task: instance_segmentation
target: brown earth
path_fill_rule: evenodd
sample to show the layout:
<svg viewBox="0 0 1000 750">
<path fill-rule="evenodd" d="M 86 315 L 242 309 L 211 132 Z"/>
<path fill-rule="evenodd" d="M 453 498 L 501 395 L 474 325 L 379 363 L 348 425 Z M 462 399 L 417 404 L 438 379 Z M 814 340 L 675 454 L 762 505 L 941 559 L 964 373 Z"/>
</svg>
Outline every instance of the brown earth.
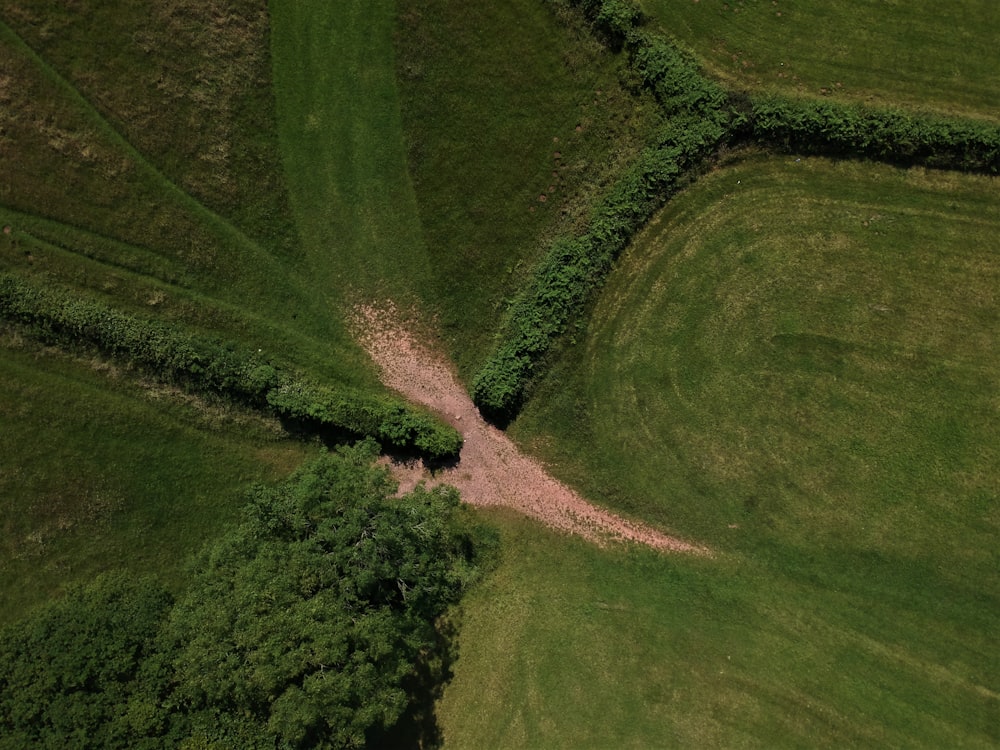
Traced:
<svg viewBox="0 0 1000 750">
<path fill-rule="evenodd" d="M 407 491 L 423 480 L 429 486 L 446 483 L 457 488 L 465 502 L 480 506 L 501 506 L 514 509 L 561 531 L 579 535 L 598 544 L 630 541 L 666 551 L 706 554 L 705 548 L 670 536 L 644 524 L 628 520 L 591 504 L 570 488 L 550 476 L 540 462 L 526 455 L 501 431 L 485 422 L 444 358 L 420 343 L 400 324 L 395 311 L 361 307 L 356 310 L 356 329 L 359 340 L 379 367 L 383 383 L 409 399 L 432 410 L 462 433 L 464 444 L 459 461 L 455 466 L 436 470 L 433 476 L 418 462 L 388 461 L 402 491 Z"/>
</svg>

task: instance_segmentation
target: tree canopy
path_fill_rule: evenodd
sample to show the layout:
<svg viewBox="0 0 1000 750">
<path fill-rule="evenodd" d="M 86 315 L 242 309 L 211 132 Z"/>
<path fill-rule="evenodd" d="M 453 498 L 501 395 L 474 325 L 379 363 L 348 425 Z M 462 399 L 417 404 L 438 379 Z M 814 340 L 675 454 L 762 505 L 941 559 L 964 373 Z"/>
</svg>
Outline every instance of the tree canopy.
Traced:
<svg viewBox="0 0 1000 750">
<path fill-rule="evenodd" d="M 206 548 L 193 561 L 191 583 L 175 602 L 152 580 L 130 581 L 120 576 L 101 579 L 8 629 L 0 639 L 0 730 L 6 746 L 115 747 L 361 747 L 369 734 L 391 728 L 413 703 L 409 689 L 419 671 L 441 679 L 439 619 L 477 576 L 485 533 L 466 520 L 454 488 L 418 489 L 399 499 L 386 470 L 371 466 L 378 448 L 371 442 L 321 457 L 278 486 L 253 488 L 241 522 Z"/>
</svg>

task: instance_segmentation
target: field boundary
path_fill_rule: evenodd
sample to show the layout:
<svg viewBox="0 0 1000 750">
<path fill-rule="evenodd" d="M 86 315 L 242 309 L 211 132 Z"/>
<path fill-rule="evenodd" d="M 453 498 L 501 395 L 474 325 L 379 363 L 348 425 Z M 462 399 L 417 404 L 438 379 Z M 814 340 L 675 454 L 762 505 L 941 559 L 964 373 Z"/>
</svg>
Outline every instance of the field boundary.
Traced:
<svg viewBox="0 0 1000 750">
<path fill-rule="evenodd" d="M 613 49 L 626 52 L 632 70 L 658 100 L 669 123 L 594 208 L 584 234 L 556 239 L 543 256 L 528 284 L 510 303 L 497 330 L 495 347 L 472 381 L 473 400 L 487 419 L 503 426 L 515 418 L 558 343 L 602 285 L 615 260 L 637 232 L 676 191 L 697 178 L 698 170 L 722 149 L 753 143 L 776 150 L 878 160 L 902 166 L 920 166 L 993 174 L 1000 172 L 1000 127 L 983 122 L 914 115 L 901 110 L 868 108 L 813 100 L 751 95 L 726 89 L 705 76 L 695 61 L 662 35 L 645 29 L 643 12 L 626 0 L 569 0 L 586 15 L 595 33 Z"/>
</svg>

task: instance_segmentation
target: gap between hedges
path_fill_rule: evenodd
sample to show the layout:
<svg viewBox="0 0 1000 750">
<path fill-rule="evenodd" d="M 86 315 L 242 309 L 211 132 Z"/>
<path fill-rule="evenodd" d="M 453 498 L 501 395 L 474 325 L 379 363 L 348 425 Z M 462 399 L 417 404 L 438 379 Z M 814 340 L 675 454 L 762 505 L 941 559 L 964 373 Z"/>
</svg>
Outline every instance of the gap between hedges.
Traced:
<svg viewBox="0 0 1000 750">
<path fill-rule="evenodd" d="M 484 417 L 503 426 L 516 416 L 552 348 L 602 284 L 614 262 L 635 234 L 670 197 L 694 178 L 699 168 L 721 148 L 751 142 L 782 151 L 884 161 L 903 166 L 920 166 L 995 174 L 1000 170 L 1000 128 L 987 123 L 922 116 L 895 110 L 730 91 L 703 75 L 694 59 L 662 36 L 643 28 L 645 19 L 639 9 L 626 0 L 568 0 L 585 14 L 597 34 L 615 51 L 624 51 L 641 84 L 652 92 L 667 117 L 667 123 L 592 210 L 585 233 L 555 240 L 545 253 L 527 286 L 513 299 L 499 327 L 493 352 L 473 379 L 471 396 Z"/>
</svg>

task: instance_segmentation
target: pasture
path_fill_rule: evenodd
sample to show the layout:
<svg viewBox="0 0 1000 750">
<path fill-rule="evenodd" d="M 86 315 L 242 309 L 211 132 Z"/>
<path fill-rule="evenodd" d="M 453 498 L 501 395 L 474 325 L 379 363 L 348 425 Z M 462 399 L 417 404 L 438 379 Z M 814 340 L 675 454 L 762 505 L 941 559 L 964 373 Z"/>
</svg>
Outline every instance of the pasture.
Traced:
<svg viewBox="0 0 1000 750">
<path fill-rule="evenodd" d="M 663 31 L 686 46 L 715 74 L 737 88 L 775 90 L 814 97 L 826 97 L 998 121 L 996 102 L 1000 53 L 995 42 L 998 19 L 997 7 L 988 0 L 962 0 L 945 4 L 926 0 L 903 3 L 848 3 L 788 2 L 784 0 L 644 0 L 642 7 Z"/>
<path fill-rule="evenodd" d="M 1000 656 L 993 633 L 1000 600 L 999 298 L 997 178 L 767 153 L 743 146 L 724 150 L 653 218 L 617 261 L 608 280 L 555 350 L 508 435 L 588 500 L 712 548 L 711 558 L 670 557 L 638 548 L 598 548 L 501 511 L 475 511 L 501 532 L 502 562 L 457 608 L 458 657 L 435 710 L 445 747 L 994 746 L 1000 741 Z M 622 59 L 599 40 L 572 2 L 466 3 L 455 0 L 247 2 L 40 0 L 0 9 L 0 270 L 269 355 L 314 381 L 383 394 L 375 370 L 349 331 L 354 303 L 392 300 L 467 381 L 488 355 L 500 317 L 555 238 L 583 231 L 590 213 L 663 124 L 664 114 Z M 279 481 L 319 450 L 263 415 L 164 386 L 90 352 L 47 349 L 4 327 L 0 345 L 1 612 L 8 621 L 100 572 L 154 573 L 177 593 L 190 581 L 184 560 L 236 518 L 249 483 Z M 649 26 L 676 38 L 728 87 L 873 103 L 996 121 L 998 15 L 985 0 L 864 4 L 644 0 Z"/>
</svg>

